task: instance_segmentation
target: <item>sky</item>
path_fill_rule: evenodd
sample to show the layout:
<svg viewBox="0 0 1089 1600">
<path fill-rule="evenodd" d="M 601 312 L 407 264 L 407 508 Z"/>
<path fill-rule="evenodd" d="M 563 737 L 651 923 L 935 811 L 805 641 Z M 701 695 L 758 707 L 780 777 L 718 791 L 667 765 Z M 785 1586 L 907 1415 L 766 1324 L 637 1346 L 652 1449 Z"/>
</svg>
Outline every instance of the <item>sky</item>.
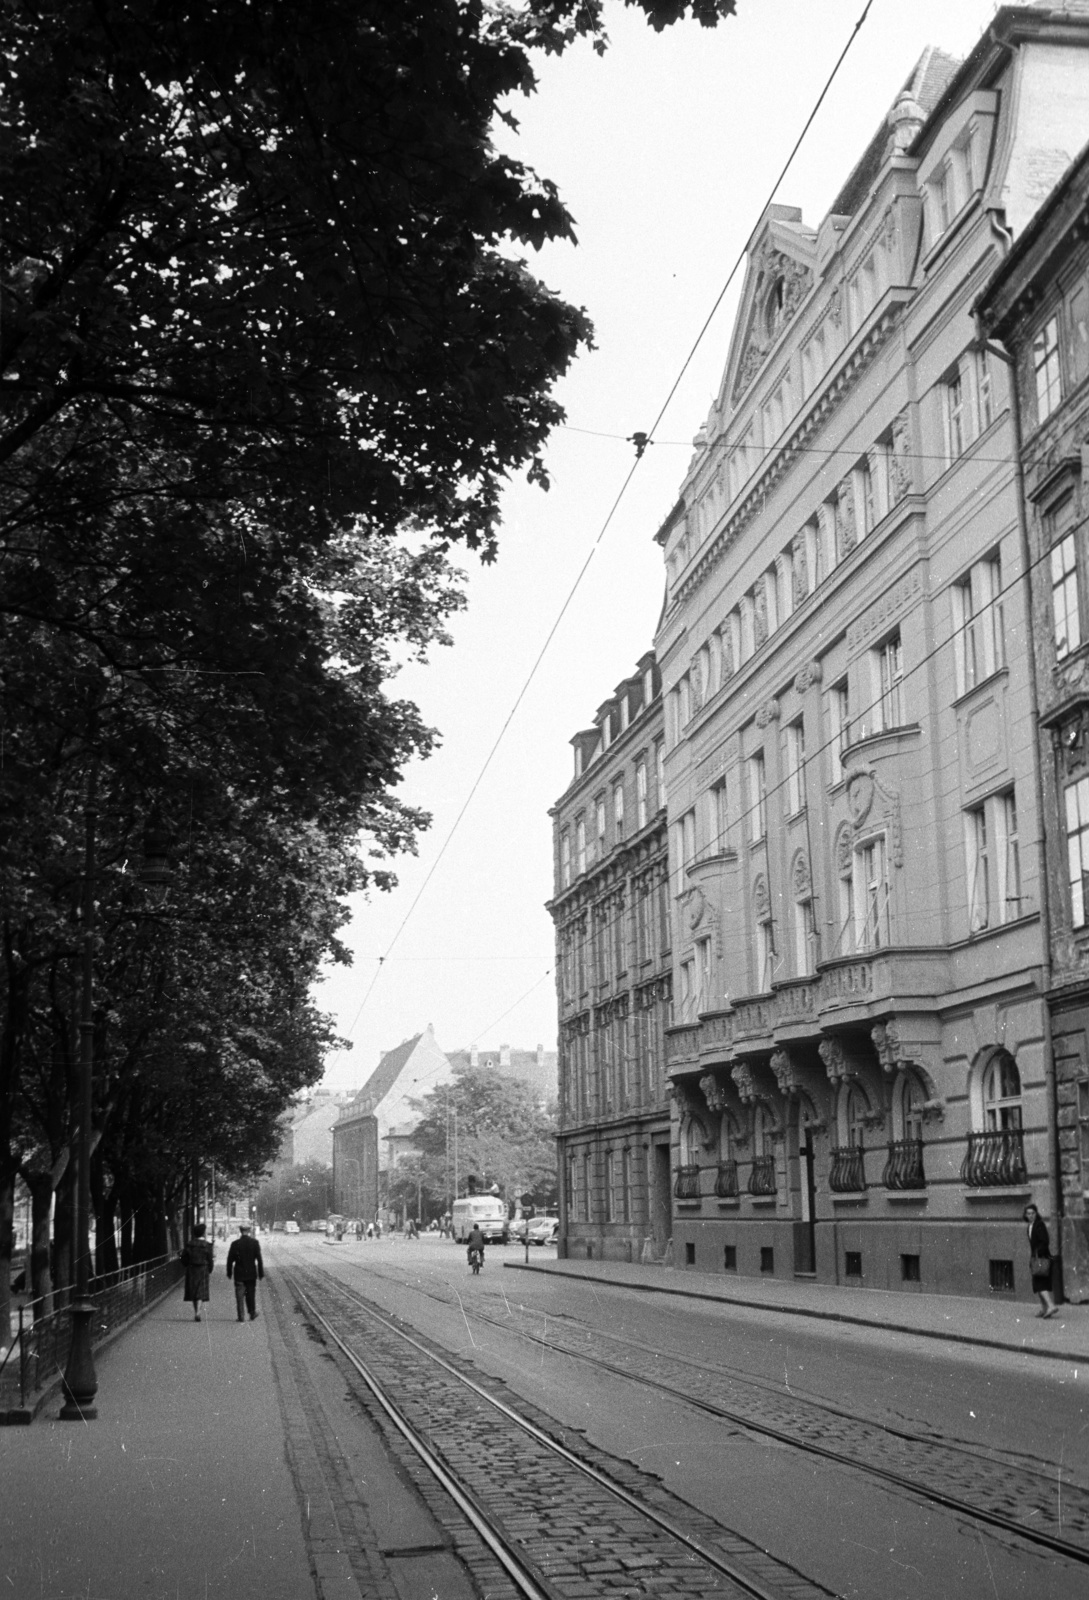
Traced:
<svg viewBox="0 0 1089 1600">
<path fill-rule="evenodd" d="M 584 41 L 559 59 L 540 58 L 537 94 L 510 102 L 519 130 L 496 129 L 497 144 L 555 182 L 576 223 L 577 245 L 551 245 L 528 257 L 529 268 L 553 290 L 591 313 L 596 349 L 582 356 L 555 392 L 568 416 L 547 447 L 550 491 L 513 480 L 505 494 L 498 560 L 487 567 L 466 551 L 453 557 L 466 576 L 467 610 L 452 622 L 453 645 L 401 670 L 389 692 L 414 701 L 442 739 L 437 753 L 406 768 L 400 797 L 433 816 L 415 855 L 396 860 L 397 889 L 354 900 L 343 936 L 354 963 L 329 969 L 314 996 L 353 1048 L 329 1054 L 324 1082 L 337 1091 L 359 1088 L 385 1051 L 431 1024 L 442 1049 L 556 1046 L 552 919 L 552 837 L 549 810 L 573 779 L 571 740 L 651 645 L 665 586 L 655 532 L 674 503 L 699 429 L 720 383 L 744 273 L 739 267 L 610 521 L 635 453 L 629 435 L 650 430 L 771 196 L 777 177 L 860 16 L 866 17 L 774 200 L 801 208 L 805 222 L 817 225 L 927 45 L 965 56 L 995 14 L 993 0 L 817 0 L 738 0 L 738 15 L 713 31 L 682 23 L 660 34 L 617 2 L 606 8 L 611 47 L 602 59 Z"/>
</svg>

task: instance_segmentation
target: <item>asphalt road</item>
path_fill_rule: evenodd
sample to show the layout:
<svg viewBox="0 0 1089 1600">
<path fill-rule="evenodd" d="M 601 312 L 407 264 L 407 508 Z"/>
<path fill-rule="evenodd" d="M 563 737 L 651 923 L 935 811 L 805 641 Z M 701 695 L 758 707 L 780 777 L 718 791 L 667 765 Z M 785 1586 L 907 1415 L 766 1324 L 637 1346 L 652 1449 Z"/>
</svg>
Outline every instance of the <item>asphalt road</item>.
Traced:
<svg viewBox="0 0 1089 1600">
<path fill-rule="evenodd" d="M 790 1423 L 817 1402 L 827 1409 L 827 1441 L 851 1454 L 858 1416 L 868 1423 L 932 1437 L 935 1465 L 950 1440 L 978 1454 L 980 1483 L 999 1505 L 1003 1494 L 1017 1495 L 1018 1465 L 1033 1467 L 1045 1494 L 1089 1489 L 1089 1407 L 1085 1374 L 1059 1363 L 870 1329 L 825 1323 L 563 1279 L 502 1271 L 502 1261 L 524 1259 L 522 1246 L 489 1247 L 484 1272 L 476 1279 L 467 1272 L 464 1247 L 432 1238 L 327 1244 L 319 1235 L 269 1239 L 267 1256 L 287 1266 L 292 1258 L 322 1266 L 481 1370 L 501 1378 L 565 1427 L 585 1432 L 594 1444 L 661 1477 L 673 1492 L 844 1596 L 870 1600 L 929 1600 L 936 1595 L 1001 1600 L 1067 1600 L 1086 1593 L 1086 1572 L 849 1468 L 815 1459 L 635 1381 L 635 1370 L 659 1372 L 664 1383 L 682 1379 L 693 1395 L 717 1396 L 724 1386 L 744 1393 L 752 1414 Z M 603 1372 L 580 1359 L 579 1350 L 624 1364 L 626 1342 L 632 1377 Z M 554 1352 L 532 1338 L 559 1338 L 566 1351 Z M 533 1261 L 552 1254 L 532 1249 Z"/>
</svg>

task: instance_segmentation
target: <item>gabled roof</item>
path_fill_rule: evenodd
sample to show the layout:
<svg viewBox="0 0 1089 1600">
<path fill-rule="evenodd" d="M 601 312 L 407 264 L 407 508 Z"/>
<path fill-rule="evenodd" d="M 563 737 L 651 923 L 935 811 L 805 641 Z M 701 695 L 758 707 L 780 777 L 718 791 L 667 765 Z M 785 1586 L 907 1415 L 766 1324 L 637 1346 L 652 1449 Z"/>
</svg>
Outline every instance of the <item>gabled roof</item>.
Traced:
<svg viewBox="0 0 1089 1600">
<path fill-rule="evenodd" d="M 905 82 L 893 105 L 906 93 L 918 104 L 925 117 L 930 115 L 962 64 L 960 60 L 935 47 L 928 47 L 923 53 Z M 884 161 L 891 125 L 887 113 L 830 209 L 832 215 L 851 216 L 865 200 Z"/>
<path fill-rule="evenodd" d="M 393 1087 L 398 1077 L 424 1035 L 420 1033 L 404 1041 L 381 1057 L 378 1066 L 342 1113 L 344 1118 L 373 1112 Z"/>
</svg>

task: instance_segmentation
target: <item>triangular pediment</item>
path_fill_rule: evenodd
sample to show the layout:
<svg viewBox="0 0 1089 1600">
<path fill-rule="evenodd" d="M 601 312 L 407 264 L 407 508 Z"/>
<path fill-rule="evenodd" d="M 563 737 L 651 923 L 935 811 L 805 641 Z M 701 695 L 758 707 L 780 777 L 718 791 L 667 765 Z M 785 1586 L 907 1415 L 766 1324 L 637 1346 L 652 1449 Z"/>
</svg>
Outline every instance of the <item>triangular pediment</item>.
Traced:
<svg viewBox="0 0 1089 1600">
<path fill-rule="evenodd" d="M 737 405 L 763 367 L 816 281 L 816 232 L 802 223 L 800 211 L 795 208 L 772 206 L 766 214 L 751 243 L 743 291 L 717 407 L 722 423 Z"/>
</svg>

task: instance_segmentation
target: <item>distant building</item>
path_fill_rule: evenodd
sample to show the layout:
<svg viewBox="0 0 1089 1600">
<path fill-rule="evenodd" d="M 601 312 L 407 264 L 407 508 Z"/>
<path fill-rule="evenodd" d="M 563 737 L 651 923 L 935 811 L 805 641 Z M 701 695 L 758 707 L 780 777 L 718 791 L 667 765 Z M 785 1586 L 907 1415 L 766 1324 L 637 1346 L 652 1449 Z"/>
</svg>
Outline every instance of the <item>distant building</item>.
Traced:
<svg viewBox="0 0 1089 1600">
<path fill-rule="evenodd" d="M 341 1113 L 333 1126 L 334 1210 L 346 1215 L 372 1216 L 379 1203 L 379 1176 L 396 1164 L 397 1157 L 409 1149 L 404 1129 L 416 1127 L 417 1115 L 411 1103 L 451 1080 L 452 1071 L 449 1059 L 436 1043 L 430 1023 L 427 1029 L 384 1054 L 374 1072 Z"/>
<path fill-rule="evenodd" d="M 560 1026 L 560 1250 L 570 1256 L 639 1260 L 645 1252 L 663 1257 L 670 1237 L 670 1106 L 663 1034 L 670 1019 L 672 926 L 667 850 L 662 699 L 655 655 L 650 651 L 599 709 L 593 726 L 574 736 L 574 777 L 553 810 L 555 891 L 549 907 L 556 929 L 556 976 Z"/>
<path fill-rule="evenodd" d="M 328 1167 L 333 1162 L 333 1142 L 332 1129 L 342 1109 L 350 1103 L 353 1097 L 350 1091 L 336 1093 L 318 1088 L 300 1100 L 291 1108 L 281 1144 L 278 1162 L 287 1165 L 300 1165 L 310 1161 L 317 1161 Z"/>
<path fill-rule="evenodd" d="M 517 1079 L 531 1086 L 539 1106 L 543 1108 L 554 1102 L 557 1095 L 557 1051 L 544 1049 L 539 1043 L 533 1051 L 502 1044 L 498 1050 L 479 1051 L 475 1048 L 450 1052 L 448 1057 L 455 1072 L 469 1066 L 493 1069 L 501 1076 Z"/>
</svg>

